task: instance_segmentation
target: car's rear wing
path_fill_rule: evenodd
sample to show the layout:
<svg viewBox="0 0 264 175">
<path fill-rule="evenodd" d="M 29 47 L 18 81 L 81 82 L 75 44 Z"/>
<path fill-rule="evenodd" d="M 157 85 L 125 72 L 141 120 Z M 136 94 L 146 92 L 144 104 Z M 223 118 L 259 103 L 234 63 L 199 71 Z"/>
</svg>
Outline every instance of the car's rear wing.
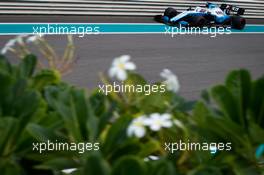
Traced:
<svg viewBox="0 0 264 175">
<path fill-rule="evenodd" d="M 226 14 L 230 15 L 234 14 L 232 15 L 244 15 L 245 11 L 245 10 L 246 9 L 242 8 L 236 6 L 224 4 L 221 4 L 220 8 L 224 11 L 226 12 Z"/>
</svg>

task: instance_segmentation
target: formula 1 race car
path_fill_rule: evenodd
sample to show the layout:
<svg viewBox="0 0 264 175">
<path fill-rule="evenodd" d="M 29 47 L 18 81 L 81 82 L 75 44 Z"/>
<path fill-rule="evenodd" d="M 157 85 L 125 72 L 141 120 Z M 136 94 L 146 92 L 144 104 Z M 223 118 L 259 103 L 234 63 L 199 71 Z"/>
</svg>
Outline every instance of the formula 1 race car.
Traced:
<svg viewBox="0 0 264 175">
<path fill-rule="evenodd" d="M 244 15 L 245 9 L 230 5 L 224 4 L 218 5 L 214 3 L 211 3 L 207 2 L 205 6 L 206 7 L 195 7 L 193 10 L 190 6 L 187 10 L 180 13 L 178 13 L 176 9 L 170 7 L 165 10 L 164 15 L 159 15 L 155 16 L 155 20 L 158 22 L 164 23 L 169 25 L 196 26 L 194 27 L 215 26 L 219 26 L 226 27 L 230 26 L 232 28 L 241 30 L 245 27 L 246 23 L 246 20 L 240 15 Z"/>
</svg>

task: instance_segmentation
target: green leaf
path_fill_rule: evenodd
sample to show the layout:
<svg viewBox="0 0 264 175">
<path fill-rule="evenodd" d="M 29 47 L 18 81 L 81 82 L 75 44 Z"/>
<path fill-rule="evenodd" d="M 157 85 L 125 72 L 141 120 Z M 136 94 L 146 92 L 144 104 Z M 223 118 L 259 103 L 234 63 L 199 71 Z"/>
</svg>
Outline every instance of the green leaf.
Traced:
<svg viewBox="0 0 264 175">
<path fill-rule="evenodd" d="M 139 155 L 140 157 L 140 151 L 144 149 L 142 145 L 139 141 L 138 139 L 125 139 L 120 145 L 120 146 L 114 148 L 112 152 L 109 155 L 109 160 L 110 162 L 114 162 L 121 157 L 125 156 L 134 155 Z M 142 154 L 141 158 L 143 156 Z"/>
<path fill-rule="evenodd" d="M 34 114 L 38 108 L 39 104 L 40 96 L 37 92 L 34 91 L 30 91 L 16 101 L 15 105 L 17 112 L 18 117 L 19 115 L 19 123 L 18 127 L 16 131 L 16 135 L 19 136 L 25 128 L 32 118 Z"/>
<path fill-rule="evenodd" d="M 139 154 L 140 156 L 144 158 L 145 157 L 147 157 L 152 154 L 162 149 L 160 143 L 156 140 L 153 139 L 149 141 L 148 142 L 141 145 L 141 150 Z"/>
<path fill-rule="evenodd" d="M 58 157 L 60 158 L 56 158 L 45 162 L 40 165 L 36 166 L 37 169 L 44 169 L 49 170 L 60 171 L 66 169 L 74 168 L 78 165 L 77 164 L 74 160 L 68 158 Z"/>
<path fill-rule="evenodd" d="M 64 142 L 67 140 L 57 135 L 50 129 L 45 128 L 37 124 L 34 124 L 32 123 L 27 126 L 27 130 L 30 134 L 30 135 L 36 139 L 41 142 L 53 141 L 56 142 L 54 141 Z"/>
<path fill-rule="evenodd" d="M 249 126 L 249 133 L 250 137 L 254 143 L 263 144 L 264 142 L 264 132 L 263 128 L 260 127 L 258 123 L 255 123 L 251 122 Z"/>
<path fill-rule="evenodd" d="M 250 102 L 251 88 L 251 78 L 249 72 L 245 70 L 238 70 L 236 71 L 232 71 L 227 77 L 226 82 L 226 86 L 231 93 L 233 98 L 235 99 L 236 104 L 237 105 L 233 107 L 238 109 L 238 114 L 237 114 L 242 125 L 246 128 L 248 128 L 247 114 L 247 110 Z"/>
<path fill-rule="evenodd" d="M 103 147 L 104 153 L 109 153 L 111 154 L 114 150 L 118 148 L 116 145 L 121 145 L 127 138 L 127 127 L 130 121 L 130 118 L 126 116 L 122 116 L 114 122 L 107 134 L 107 136 L 104 142 Z"/>
<path fill-rule="evenodd" d="M 23 77 L 28 77 L 32 76 L 33 72 L 34 74 L 35 67 L 37 63 L 37 59 L 36 56 L 32 55 L 27 55 L 22 61 L 19 65 L 20 75 Z"/>
<path fill-rule="evenodd" d="M 145 113 L 159 112 L 162 113 L 166 111 L 169 103 L 171 102 L 172 98 L 171 94 L 166 92 L 163 93 L 159 92 L 153 92 L 149 95 L 143 95 L 144 98 L 138 104 L 138 108 L 144 112 Z"/>
<path fill-rule="evenodd" d="M 144 87 L 142 86 L 146 85 L 146 81 L 141 75 L 134 73 L 129 73 L 128 77 L 124 82 L 124 84 L 126 91 L 125 93 L 126 97 L 130 103 L 132 103 L 139 100 L 140 99 L 145 96 L 143 89 L 142 92 L 136 92 L 135 90 L 133 91 L 132 89 L 136 89 L 137 86 Z"/>
<path fill-rule="evenodd" d="M 11 72 L 12 68 L 12 67 L 7 58 L 6 58 L 2 55 L 0 55 L 0 70 L 6 72 Z"/>
<path fill-rule="evenodd" d="M 203 165 L 199 166 L 194 169 L 187 174 L 190 175 L 213 175 L 211 174 L 216 175 L 222 175 L 222 174 L 219 168 L 218 167 L 208 166 L 201 166 Z"/>
<path fill-rule="evenodd" d="M 102 157 L 98 152 L 94 152 L 90 154 L 89 154 L 86 159 L 85 165 L 83 170 L 82 175 L 109 175 L 110 173 L 110 169 L 108 164 Z"/>
<path fill-rule="evenodd" d="M 210 113 L 209 109 L 207 108 L 203 102 L 198 102 L 195 106 L 193 110 L 193 115 L 195 118 L 193 119 L 199 123 L 204 123 L 208 122 L 206 120 Z"/>
<path fill-rule="evenodd" d="M 124 84 L 129 85 L 144 85 L 146 84 L 146 80 L 140 75 L 135 73 L 129 73 L 128 77 L 124 82 Z"/>
<path fill-rule="evenodd" d="M 60 74 L 58 74 L 60 73 L 54 70 L 42 70 L 38 72 L 33 78 L 33 87 L 39 90 L 42 90 L 45 86 L 49 85 L 58 84 L 60 82 L 61 78 Z"/>
<path fill-rule="evenodd" d="M 143 160 L 142 160 L 135 156 L 125 156 L 121 158 L 114 164 L 114 166 L 111 175 L 146 175 L 147 169 L 147 167 Z"/>
<path fill-rule="evenodd" d="M 264 91 L 263 93 L 264 85 L 264 77 L 261 78 L 257 80 L 252 83 L 252 96 L 250 106 L 250 112 L 254 115 L 252 116 L 259 125 L 263 128 L 264 128 Z"/>
<path fill-rule="evenodd" d="M 92 109 L 88 108 L 87 100 L 86 100 L 84 91 L 80 90 L 73 90 L 71 91 L 72 95 L 72 105 L 73 105 L 72 109 L 74 110 L 73 113 L 75 113 L 76 119 L 77 120 L 80 132 L 84 140 L 88 140 L 88 130 L 90 131 L 88 127 L 87 129 L 87 123 L 89 123 L 90 122 L 86 122 L 92 117 L 93 117 L 90 110 Z M 91 121 L 90 123 L 93 127 L 94 130 L 91 129 L 91 131 L 89 134 L 91 137 L 91 132 L 96 132 L 97 127 L 96 123 L 93 122 L 93 120 L 89 120 Z M 93 138 L 95 137 L 93 133 Z"/>
<path fill-rule="evenodd" d="M 82 132 L 80 128 L 80 124 L 78 120 L 78 115 L 75 107 L 75 101 L 74 101 L 72 93 L 74 90 L 71 89 L 71 87 L 61 87 L 51 86 L 46 88 L 45 89 L 45 96 L 50 106 L 59 113 L 64 123 L 71 141 L 75 142 L 79 142 L 83 141 Z M 84 120 L 87 116 L 82 116 Z M 85 108 L 87 106 L 81 106 Z"/>
<path fill-rule="evenodd" d="M 211 92 L 214 99 L 219 106 L 221 110 L 224 114 L 227 117 L 238 123 L 244 122 L 240 120 L 239 113 L 238 109 L 237 104 L 232 94 L 225 86 L 221 85 L 220 85 L 212 88 Z"/>
<path fill-rule="evenodd" d="M 24 91 L 26 92 L 22 92 L 20 96 L 19 94 L 15 97 L 19 97 L 15 100 L 14 105 L 15 110 L 16 108 L 16 116 L 21 117 L 19 118 L 28 117 L 29 119 L 29 116 L 33 115 L 33 114 L 38 108 L 40 98 L 41 98 L 39 93 L 36 91 Z"/>
<path fill-rule="evenodd" d="M 159 160 L 150 162 L 149 165 L 150 167 L 148 168 L 149 172 L 146 174 L 157 175 L 178 175 L 178 174 L 173 164 L 169 160 L 162 158 Z"/>
<path fill-rule="evenodd" d="M 0 166 L 1 174 L 6 175 L 20 175 L 24 174 L 24 173 L 21 167 L 13 160 L 4 159 L 0 159 Z"/>
<path fill-rule="evenodd" d="M 8 99 L 10 96 L 10 90 L 12 86 L 13 80 L 13 78 L 8 73 L 4 72 L 3 73 L 0 69 L 0 83 L 1 81 L 0 90 L 0 114 L 2 114 L 4 110 L 5 111 L 7 106 L 5 106 L 9 99 Z"/>
<path fill-rule="evenodd" d="M 201 95 L 202 99 L 207 103 L 210 104 L 211 103 L 210 94 L 207 90 L 202 90 Z"/>
<path fill-rule="evenodd" d="M 12 117 L 3 117 L 5 118 L 0 118 L 0 131 L 1 135 L 0 140 L 0 156 L 3 155 L 10 153 L 10 151 L 13 151 L 13 147 L 16 146 L 12 144 L 12 141 L 20 139 L 18 138 L 14 138 L 14 130 L 17 126 L 18 122 L 17 119 L 16 119 Z"/>
<path fill-rule="evenodd" d="M 100 93 L 97 92 L 99 91 L 95 91 L 90 97 L 89 100 L 90 104 L 90 108 L 92 109 L 94 114 L 98 119 L 98 126 L 97 130 L 98 130 L 97 134 L 98 134 L 97 136 L 105 130 L 109 122 L 111 117 L 113 116 L 113 112 L 115 108 L 115 104 L 113 102 L 109 101 L 107 97 L 104 95 Z"/>
<path fill-rule="evenodd" d="M 208 141 L 220 141 L 231 142 L 237 145 L 242 145 L 246 144 L 246 141 L 244 129 L 237 123 L 233 122 L 230 118 L 217 117 L 213 115 L 205 105 L 204 103 L 201 102 L 197 103 L 193 112 L 193 113 L 194 118 L 193 119 L 197 125 L 197 130 L 199 131 L 198 135 L 202 137 L 203 140 L 204 138 Z M 228 135 L 230 137 L 225 137 Z"/>
</svg>

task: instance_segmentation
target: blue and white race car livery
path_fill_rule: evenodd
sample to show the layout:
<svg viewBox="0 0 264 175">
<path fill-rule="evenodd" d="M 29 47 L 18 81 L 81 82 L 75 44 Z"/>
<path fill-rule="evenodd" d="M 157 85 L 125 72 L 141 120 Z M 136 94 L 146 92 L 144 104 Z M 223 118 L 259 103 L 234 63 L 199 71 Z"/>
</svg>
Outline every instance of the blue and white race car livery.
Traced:
<svg viewBox="0 0 264 175">
<path fill-rule="evenodd" d="M 176 9 L 170 7 L 165 10 L 164 15 L 159 15 L 155 16 L 155 20 L 169 25 L 174 25 L 193 26 L 202 27 L 207 26 L 211 26 L 213 25 L 227 27 L 225 26 L 230 26 L 235 29 L 239 29 L 240 30 L 244 28 L 246 24 L 246 20 L 240 15 L 244 15 L 245 9 L 230 5 L 225 4 L 219 5 L 212 3 L 206 3 L 205 7 L 197 7 L 193 9 L 189 8 L 185 11 L 178 13 Z"/>
</svg>

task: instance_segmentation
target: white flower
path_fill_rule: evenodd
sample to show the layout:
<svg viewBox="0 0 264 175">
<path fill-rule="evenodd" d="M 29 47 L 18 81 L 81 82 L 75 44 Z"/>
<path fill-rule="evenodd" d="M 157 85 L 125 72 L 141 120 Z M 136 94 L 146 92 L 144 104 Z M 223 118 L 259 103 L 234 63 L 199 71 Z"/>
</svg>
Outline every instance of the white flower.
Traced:
<svg viewBox="0 0 264 175">
<path fill-rule="evenodd" d="M 9 40 L 2 49 L 1 52 L 2 55 L 6 54 L 8 50 L 12 49 L 16 43 L 23 44 L 23 37 L 25 37 L 28 35 L 19 35 L 14 38 Z"/>
<path fill-rule="evenodd" d="M 15 44 L 16 43 L 16 39 L 10 39 L 5 45 L 2 49 L 1 51 L 1 55 L 2 53 L 3 55 L 7 53 L 7 51 L 11 49 Z"/>
<path fill-rule="evenodd" d="M 22 45 L 23 43 L 23 36 L 18 36 L 15 38 L 17 42 L 18 43 Z"/>
<path fill-rule="evenodd" d="M 24 44 L 23 39 L 24 38 L 25 38 L 29 35 L 25 34 L 21 34 L 23 35 L 19 35 L 15 37 L 16 42 L 22 45 Z"/>
<path fill-rule="evenodd" d="M 144 157 L 144 161 L 148 162 L 149 161 L 153 161 L 161 159 L 160 158 L 160 157 L 152 155 L 149 156 L 145 158 Z"/>
<path fill-rule="evenodd" d="M 171 119 L 171 115 L 166 113 L 164 114 L 154 113 L 152 114 L 151 114 L 149 118 L 145 122 L 148 127 L 149 125 L 149 128 L 153 131 L 159 131 L 162 127 L 164 128 L 168 128 L 172 126 L 173 124 L 172 120 Z"/>
<path fill-rule="evenodd" d="M 27 43 L 31 43 L 36 41 L 42 37 L 44 35 L 33 35 L 27 38 Z"/>
<path fill-rule="evenodd" d="M 133 120 L 129 127 L 128 127 L 127 131 L 127 135 L 131 137 L 131 136 L 135 136 L 139 138 L 145 137 L 144 136 L 146 132 L 145 124 L 146 120 L 146 117 L 144 116 L 140 116 L 142 117 L 139 117 Z"/>
<path fill-rule="evenodd" d="M 168 69 L 164 69 L 160 74 L 161 77 L 165 78 L 165 81 L 162 83 L 166 85 L 167 89 L 174 92 L 178 92 L 180 87 L 180 86 L 177 76 L 174 74 Z"/>
<path fill-rule="evenodd" d="M 69 169 L 65 169 L 61 171 L 66 174 L 70 174 L 77 170 L 76 168 L 73 168 Z"/>
<path fill-rule="evenodd" d="M 127 70 L 134 70 L 136 69 L 136 65 L 132 62 L 128 61 L 130 60 L 130 56 L 128 55 L 124 55 L 117 58 L 115 58 L 109 71 L 109 76 L 111 77 L 115 77 L 119 80 L 122 81 L 126 80 L 127 76 Z"/>
</svg>

